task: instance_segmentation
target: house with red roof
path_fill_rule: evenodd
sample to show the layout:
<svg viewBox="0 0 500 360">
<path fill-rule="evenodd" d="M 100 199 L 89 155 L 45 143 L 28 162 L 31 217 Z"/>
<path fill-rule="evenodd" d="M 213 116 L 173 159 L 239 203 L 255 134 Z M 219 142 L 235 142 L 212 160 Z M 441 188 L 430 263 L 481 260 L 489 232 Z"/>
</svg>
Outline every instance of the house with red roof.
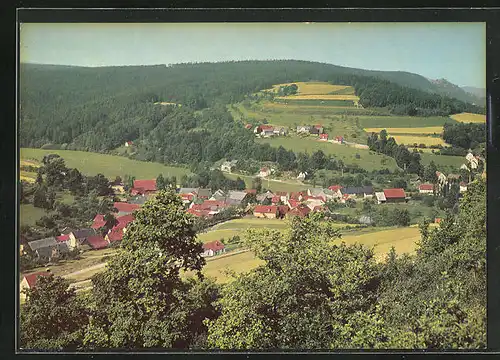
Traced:
<svg viewBox="0 0 500 360">
<path fill-rule="evenodd" d="M 271 199 L 272 204 L 276 204 L 280 202 L 281 201 L 281 197 L 279 196 L 273 196 Z"/>
<path fill-rule="evenodd" d="M 345 143 L 344 142 L 344 140 L 343 136 L 337 136 L 334 138 L 334 142 L 341 144 Z"/>
<path fill-rule="evenodd" d="M 104 215 L 102 214 L 98 214 L 94 217 L 93 222 L 93 223 L 91 226 L 92 229 L 98 229 L 102 227 L 106 224 L 106 221 L 104 219 Z"/>
<path fill-rule="evenodd" d="M 434 190 L 434 185 L 432 184 L 423 184 L 419 185 L 419 193 L 428 194 L 432 194 Z"/>
<path fill-rule="evenodd" d="M 289 198 L 294 200 L 301 201 L 302 201 L 304 197 L 307 193 L 303 191 L 299 192 L 291 192 L 289 196 Z"/>
<path fill-rule="evenodd" d="M 86 238 L 86 242 L 90 245 L 92 249 L 97 250 L 105 248 L 109 245 L 109 243 L 103 236 L 99 235 L 93 235 Z"/>
<path fill-rule="evenodd" d="M 287 205 L 282 205 L 278 206 L 278 216 L 279 218 L 283 218 L 287 216 L 286 215 L 290 210 L 289 206 Z"/>
<path fill-rule="evenodd" d="M 406 201 L 406 195 L 404 189 L 400 188 L 392 188 L 390 189 L 383 189 L 383 192 L 387 203 L 404 202 Z"/>
<path fill-rule="evenodd" d="M 287 213 L 287 217 L 292 217 L 297 216 L 302 217 L 302 218 L 307 216 L 311 211 L 312 210 L 308 207 L 304 205 L 299 205 L 291 210 Z"/>
<path fill-rule="evenodd" d="M 328 134 L 326 133 L 322 133 L 321 135 L 320 133 L 319 140 L 324 141 L 328 141 Z"/>
<path fill-rule="evenodd" d="M 125 230 L 125 228 L 114 228 L 110 230 L 110 231 L 105 237 L 105 241 L 109 243 L 109 244 L 117 242 L 122 240 Z"/>
<path fill-rule="evenodd" d="M 267 177 L 271 174 L 271 170 L 269 168 L 265 167 L 264 167 L 260 169 L 258 176 L 261 177 Z"/>
<path fill-rule="evenodd" d="M 333 186 L 329 186 L 328 189 L 334 192 L 336 192 L 342 189 L 344 187 L 341 185 L 331 185 Z"/>
<path fill-rule="evenodd" d="M 147 195 L 155 193 L 157 189 L 156 186 L 156 179 L 151 179 L 153 180 L 134 180 L 133 188 L 131 190 L 131 194 L 132 196 L 139 195 Z"/>
<path fill-rule="evenodd" d="M 113 229 L 118 228 L 122 228 L 120 229 L 126 228 L 128 224 L 135 220 L 135 218 L 133 214 L 127 214 L 129 215 L 124 215 L 116 218 L 116 219 L 118 222 L 113 228 Z"/>
<path fill-rule="evenodd" d="M 39 277 L 47 277 L 51 275 L 50 271 L 44 271 L 40 272 L 37 272 L 25 275 L 24 275 L 20 285 L 21 298 L 25 299 L 25 294 L 23 290 L 32 289 L 36 286 L 37 281 Z"/>
<path fill-rule="evenodd" d="M 140 208 L 140 205 L 136 204 L 132 204 L 125 202 L 114 202 L 113 207 L 117 210 L 119 215 L 129 214 L 136 210 Z"/>
<path fill-rule="evenodd" d="M 246 124 L 245 127 L 247 129 L 251 129 L 252 128 L 252 124 Z"/>
<path fill-rule="evenodd" d="M 225 248 L 224 244 L 220 241 L 216 240 L 211 242 L 205 243 L 201 246 L 203 246 L 203 252 L 202 256 L 207 257 L 213 256 L 224 253 L 225 252 Z"/>
<path fill-rule="evenodd" d="M 298 200 L 293 199 L 289 199 L 286 204 L 292 209 L 298 206 L 301 202 Z"/>
<path fill-rule="evenodd" d="M 74 250 L 79 245 L 75 238 L 73 237 L 71 237 L 70 234 L 61 234 L 60 236 L 56 236 L 56 240 L 57 242 L 62 244 L 62 243 L 66 244 L 67 247 L 68 245 L 69 250 Z"/>
<path fill-rule="evenodd" d="M 133 142 L 131 141 L 126 141 L 124 145 L 125 147 L 129 147 L 133 145 Z"/>
<path fill-rule="evenodd" d="M 278 213 L 278 207 L 273 205 L 269 206 L 265 205 L 257 205 L 254 209 L 253 215 L 256 217 L 261 218 L 269 218 L 273 219 L 277 217 Z"/>
</svg>

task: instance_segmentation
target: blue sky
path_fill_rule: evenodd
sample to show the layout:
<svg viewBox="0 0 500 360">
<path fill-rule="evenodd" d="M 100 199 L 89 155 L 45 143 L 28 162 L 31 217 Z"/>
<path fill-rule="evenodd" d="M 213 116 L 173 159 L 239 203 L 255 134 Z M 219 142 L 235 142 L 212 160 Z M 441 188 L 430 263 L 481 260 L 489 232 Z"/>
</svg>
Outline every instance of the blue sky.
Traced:
<svg viewBox="0 0 500 360">
<path fill-rule="evenodd" d="M 235 60 L 293 59 L 315 61 L 350 67 L 378 70 L 395 70 L 413 72 L 432 79 L 444 78 L 460 86 L 485 87 L 486 40 L 485 23 L 213 23 L 167 24 L 152 23 L 148 24 L 22 24 L 20 36 L 20 60 L 24 62 L 87 66 L 138 65 Z"/>
</svg>

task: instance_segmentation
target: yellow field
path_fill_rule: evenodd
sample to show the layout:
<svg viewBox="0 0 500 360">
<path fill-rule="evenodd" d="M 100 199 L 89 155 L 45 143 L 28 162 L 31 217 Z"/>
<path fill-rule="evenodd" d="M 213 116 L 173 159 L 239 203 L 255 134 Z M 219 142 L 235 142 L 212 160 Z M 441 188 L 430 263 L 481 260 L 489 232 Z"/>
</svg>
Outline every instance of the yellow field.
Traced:
<svg viewBox="0 0 500 360">
<path fill-rule="evenodd" d="M 37 162 L 33 160 L 31 160 L 21 159 L 20 164 L 20 166 L 27 166 L 40 167 L 41 165 Z"/>
<path fill-rule="evenodd" d="M 24 171 L 20 171 L 20 180 L 28 182 L 33 183 L 36 181 L 36 174 L 34 173 Z"/>
<path fill-rule="evenodd" d="M 452 115 L 450 117 L 455 120 L 460 122 L 467 123 L 486 123 L 486 115 L 477 114 L 469 113 L 462 113 L 458 114 Z"/>
<path fill-rule="evenodd" d="M 407 128 L 379 128 L 381 127 L 373 128 L 365 128 L 364 131 L 369 133 L 373 132 L 378 133 L 385 129 L 389 135 L 404 134 L 441 134 L 443 131 L 443 127 L 437 126 L 433 126 L 429 127 L 425 127 Z"/>
<path fill-rule="evenodd" d="M 419 152 L 420 150 L 424 153 L 432 153 L 433 150 L 436 151 L 436 149 L 426 148 L 420 148 L 408 147 L 408 150 L 411 152 L 413 152 L 414 149 L 417 149 Z"/>
<path fill-rule="evenodd" d="M 302 95 L 316 95 L 327 94 L 331 92 L 347 89 L 351 89 L 354 95 L 354 89 L 352 86 L 340 85 L 336 85 L 330 84 L 326 82 L 294 82 L 292 83 L 285 83 L 273 85 L 273 89 L 267 89 L 264 91 L 272 91 L 276 92 L 281 86 L 285 86 L 295 84 L 298 86 L 298 93 Z"/>
<path fill-rule="evenodd" d="M 369 247 L 373 246 L 374 248 L 375 255 L 379 260 L 383 260 L 393 245 L 398 254 L 405 253 L 413 253 L 416 249 L 416 242 L 420 240 L 421 236 L 418 227 L 402 227 L 404 228 L 399 228 L 368 233 L 357 235 L 347 235 L 342 237 L 342 241 L 348 244 L 360 243 Z"/>
<path fill-rule="evenodd" d="M 359 101 L 359 97 L 355 95 L 328 95 L 318 94 L 315 94 L 311 95 L 292 95 L 284 97 L 276 97 L 276 99 L 287 100 L 346 100 Z"/>
<path fill-rule="evenodd" d="M 407 144 L 412 145 L 415 143 L 420 144 L 424 144 L 428 146 L 433 145 L 439 145 L 439 144 L 443 146 L 447 145 L 442 138 L 439 138 L 427 136 L 421 136 L 401 135 L 392 135 L 390 136 L 394 137 L 397 143 L 407 145 Z"/>
</svg>

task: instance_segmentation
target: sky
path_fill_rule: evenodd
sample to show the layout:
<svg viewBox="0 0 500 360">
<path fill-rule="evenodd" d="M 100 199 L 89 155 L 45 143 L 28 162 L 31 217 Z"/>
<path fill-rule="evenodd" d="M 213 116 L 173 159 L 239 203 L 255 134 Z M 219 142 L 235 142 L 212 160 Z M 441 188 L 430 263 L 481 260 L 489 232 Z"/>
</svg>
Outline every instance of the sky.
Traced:
<svg viewBox="0 0 500 360">
<path fill-rule="evenodd" d="M 74 23 L 45 24 L 27 23 L 20 26 L 20 61 L 30 63 L 93 66 L 171 64 L 190 62 L 212 62 L 234 60 L 254 60 L 287 59 L 305 60 L 373 70 L 406 71 L 419 74 L 431 79 L 444 78 L 457 85 L 485 88 L 486 64 L 486 30 L 484 23 L 180 23 L 78 24 Z"/>
</svg>

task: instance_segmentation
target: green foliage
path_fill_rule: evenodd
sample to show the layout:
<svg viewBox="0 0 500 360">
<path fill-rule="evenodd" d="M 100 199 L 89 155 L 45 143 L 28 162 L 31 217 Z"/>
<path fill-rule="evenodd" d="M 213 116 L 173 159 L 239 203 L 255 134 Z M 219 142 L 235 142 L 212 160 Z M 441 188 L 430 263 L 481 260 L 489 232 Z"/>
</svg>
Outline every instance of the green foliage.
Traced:
<svg viewBox="0 0 500 360">
<path fill-rule="evenodd" d="M 80 347 L 83 336 L 83 330 L 88 320 L 88 312 L 83 303 L 76 296 L 74 289 L 68 289 L 68 281 L 52 275 L 48 277 L 39 277 L 34 288 L 27 290 L 25 303 L 22 308 L 20 320 L 20 341 L 22 349 L 45 350 L 75 350 Z"/>
</svg>

